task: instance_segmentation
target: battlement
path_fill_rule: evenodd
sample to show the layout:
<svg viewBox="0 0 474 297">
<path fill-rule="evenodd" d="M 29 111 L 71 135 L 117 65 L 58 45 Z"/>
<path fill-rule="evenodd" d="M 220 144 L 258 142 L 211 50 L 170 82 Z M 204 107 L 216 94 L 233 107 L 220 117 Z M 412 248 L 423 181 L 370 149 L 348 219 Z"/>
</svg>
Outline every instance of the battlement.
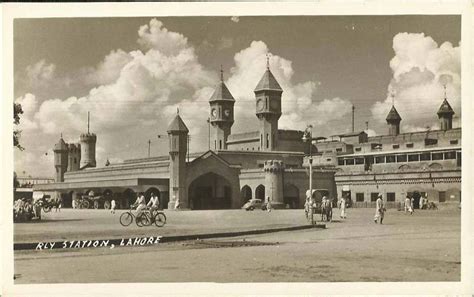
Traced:
<svg viewBox="0 0 474 297">
<path fill-rule="evenodd" d="M 284 171 L 285 167 L 284 163 L 280 160 L 268 160 L 264 162 L 264 171 L 267 172 L 280 172 Z"/>
<path fill-rule="evenodd" d="M 84 133 L 80 135 L 80 141 L 83 142 L 94 142 L 98 139 L 97 138 L 96 134 L 92 133 Z"/>
</svg>

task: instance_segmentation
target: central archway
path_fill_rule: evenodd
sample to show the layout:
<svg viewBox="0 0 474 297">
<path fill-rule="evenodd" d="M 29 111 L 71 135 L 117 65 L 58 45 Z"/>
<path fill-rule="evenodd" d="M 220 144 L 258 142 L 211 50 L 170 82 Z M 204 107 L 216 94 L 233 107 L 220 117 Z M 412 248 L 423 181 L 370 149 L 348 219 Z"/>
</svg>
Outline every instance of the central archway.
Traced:
<svg viewBox="0 0 474 297">
<path fill-rule="evenodd" d="M 196 210 L 223 209 L 231 209 L 232 194 L 230 181 L 220 175 L 211 172 L 203 175 L 195 179 L 190 185 L 188 189 L 189 205 L 191 209 Z"/>
</svg>

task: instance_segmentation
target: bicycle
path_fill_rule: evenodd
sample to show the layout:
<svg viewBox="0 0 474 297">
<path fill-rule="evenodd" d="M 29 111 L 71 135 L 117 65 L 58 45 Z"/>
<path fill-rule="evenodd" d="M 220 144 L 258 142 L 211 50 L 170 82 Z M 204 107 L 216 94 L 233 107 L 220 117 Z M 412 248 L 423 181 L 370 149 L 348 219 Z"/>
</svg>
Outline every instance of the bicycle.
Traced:
<svg viewBox="0 0 474 297">
<path fill-rule="evenodd" d="M 123 213 L 122 213 L 119 219 L 120 224 L 125 227 L 128 226 L 135 220 L 136 224 L 140 227 L 145 226 L 149 224 L 149 219 L 146 215 L 145 216 L 143 211 L 140 217 L 136 217 L 134 213 L 132 212 L 133 208 L 129 208 L 131 209 L 127 211 Z"/>
<path fill-rule="evenodd" d="M 145 226 L 149 226 L 154 223 L 157 227 L 163 227 L 166 223 L 166 215 L 161 211 L 155 211 L 153 217 L 151 211 L 148 207 L 142 214 L 140 219 L 141 223 Z"/>
</svg>

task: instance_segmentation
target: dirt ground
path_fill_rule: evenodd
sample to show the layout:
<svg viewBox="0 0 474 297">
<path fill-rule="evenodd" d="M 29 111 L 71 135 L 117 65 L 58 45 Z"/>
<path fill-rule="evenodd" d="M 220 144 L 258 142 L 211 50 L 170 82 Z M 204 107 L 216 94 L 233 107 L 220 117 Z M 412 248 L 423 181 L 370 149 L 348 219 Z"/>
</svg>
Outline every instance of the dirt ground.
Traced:
<svg viewBox="0 0 474 297">
<path fill-rule="evenodd" d="M 155 282 L 329 282 L 362 281 L 366 282 L 429 281 L 460 281 L 460 212 L 457 208 L 442 209 L 438 211 L 418 211 L 412 216 L 396 210 L 389 210 L 383 225 L 373 223 L 374 209 L 349 209 L 347 220 L 337 220 L 327 225 L 327 229 L 314 229 L 199 241 L 163 244 L 150 247 L 132 247 L 42 251 L 15 251 L 15 264 L 16 284 L 63 283 Z M 171 213 L 171 224 L 160 231 L 175 233 L 196 231 L 233 229 L 245 228 L 273 225 L 294 225 L 305 222 L 302 210 L 281 210 L 268 213 L 233 210 L 229 211 Z M 97 227 L 112 225 L 101 235 L 110 235 L 109 229 L 119 233 L 124 227 L 116 228 L 117 220 L 94 218 L 97 214 L 92 213 L 81 221 L 82 228 L 76 221 L 65 221 L 39 223 L 33 226 L 34 232 L 24 224 L 15 226 L 15 240 L 35 239 L 51 223 L 61 237 L 85 236 L 89 227 L 97 237 L 101 234 Z"/>
</svg>

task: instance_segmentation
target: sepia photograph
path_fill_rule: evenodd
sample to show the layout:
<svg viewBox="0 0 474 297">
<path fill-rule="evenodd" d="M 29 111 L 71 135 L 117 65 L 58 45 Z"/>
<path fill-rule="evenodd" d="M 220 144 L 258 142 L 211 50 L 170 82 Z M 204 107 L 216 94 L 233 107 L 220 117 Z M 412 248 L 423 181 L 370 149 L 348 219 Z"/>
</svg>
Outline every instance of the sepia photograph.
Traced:
<svg viewBox="0 0 474 297">
<path fill-rule="evenodd" d="M 18 17 L 12 23 L 13 183 L 12 200 L 5 204 L 12 211 L 13 275 L 3 275 L 15 285 L 133 283 L 341 283 L 421 283 L 426 282 L 461 283 L 462 215 L 464 205 L 462 183 L 463 120 L 462 91 L 463 16 L 459 14 L 295 15 L 256 15 L 227 13 L 218 15 L 154 15 L 151 9 L 147 16 L 59 17 Z"/>
</svg>

